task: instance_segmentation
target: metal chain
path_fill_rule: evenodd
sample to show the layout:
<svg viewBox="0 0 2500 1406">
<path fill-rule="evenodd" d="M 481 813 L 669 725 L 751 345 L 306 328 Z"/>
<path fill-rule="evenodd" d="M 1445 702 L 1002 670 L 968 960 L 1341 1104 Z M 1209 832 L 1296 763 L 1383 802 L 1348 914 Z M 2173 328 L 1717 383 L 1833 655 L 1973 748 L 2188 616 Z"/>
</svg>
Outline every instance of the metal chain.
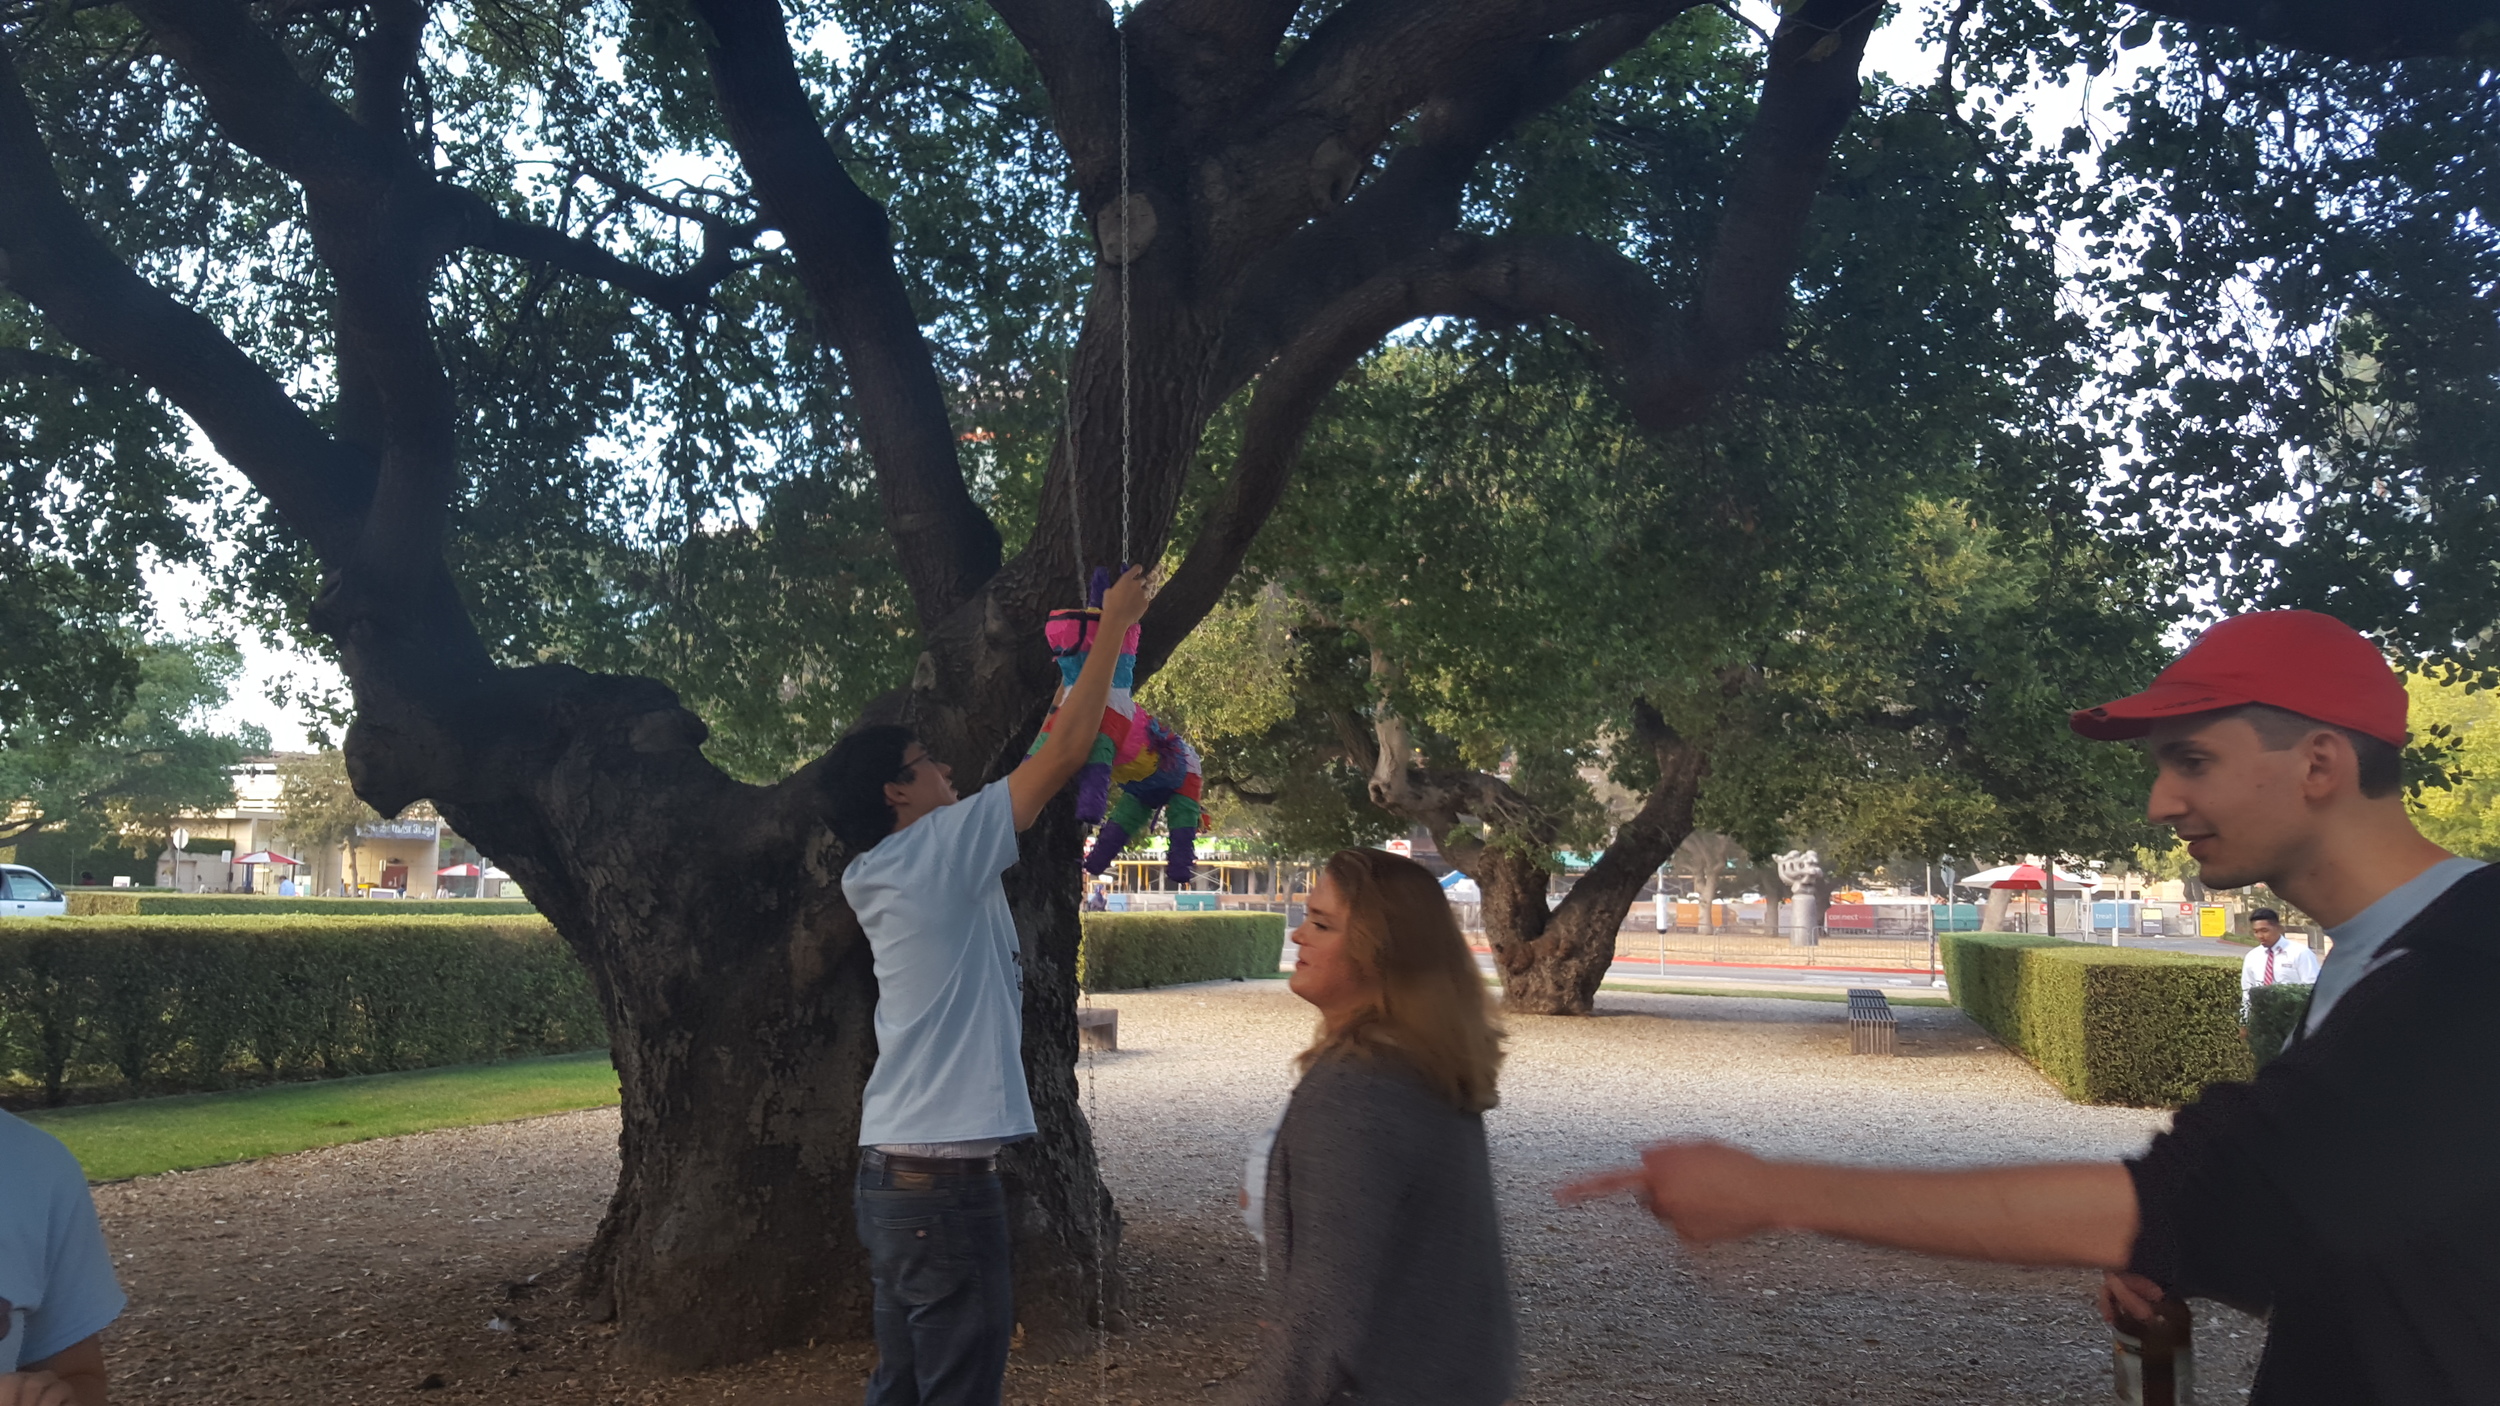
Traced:
<svg viewBox="0 0 2500 1406">
<path fill-rule="evenodd" d="M 1120 162 L 1119 171 L 1121 242 L 1119 305 L 1121 344 L 1121 554 L 1116 566 L 1126 567 L 1130 549 L 1131 369 L 1129 277 L 1135 251 L 1131 238 L 1129 203 L 1130 164 L 1128 6 L 1124 4 L 1117 30 L 1119 74 L 1118 109 Z M 1089 1038 L 1080 1025 L 1080 1041 L 1084 1054 L 1087 1134 L 1095 1156 L 1096 1174 L 1088 1215 L 1093 1240 L 1096 1342 L 1095 1365 L 1097 1406 L 1108 1406 L 1108 1367 L 1107 1256 L 1104 1221 L 1107 1189 L 1103 1182 L 1096 1079 L 1098 1028 Z M 1079 974 L 1082 1007 L 1087 1016 L 1093 1012 L 1092 993 L 1083 983 L 1081 965 Z M 1097 634 L 1095 648 L 1121 648 L 1126 640 L 1108 640 Z M 1082 948 L 1083 913 L 1080 908 L 1080 955 Z"/>
<path fill-rule="evenodd" d="M 1136 251 L 1131 232 L 1130 178 L 1131 158 L 1129 54 L 1127 30 L 1128 11 L 1125 6 L 1118 34 L 1119 90 L 1118 95 L 1121 250 L 1119 307 L 1121 346 L 1121 548 L 1119 567 L 1131 565 L 1132 398 L 1131 277 Z"/>
<path fill-rule="evenodd" d="M 1080 605 L 1087 602 L 1090 587 L 1083 541 L 1081 487 L 1074 428 L 1072 387 L 1075 357 L 1082 330 L 1082 319 L 1075 309 L 1073 282 L 1063 278 L 1062 286 L 1069 317 L 1068 341 L 1063 355 L 1062 386 L 1063 459 L 1066 466 L 1073 565 L 1079 584 L 1077 600 Z"/>
</svg>

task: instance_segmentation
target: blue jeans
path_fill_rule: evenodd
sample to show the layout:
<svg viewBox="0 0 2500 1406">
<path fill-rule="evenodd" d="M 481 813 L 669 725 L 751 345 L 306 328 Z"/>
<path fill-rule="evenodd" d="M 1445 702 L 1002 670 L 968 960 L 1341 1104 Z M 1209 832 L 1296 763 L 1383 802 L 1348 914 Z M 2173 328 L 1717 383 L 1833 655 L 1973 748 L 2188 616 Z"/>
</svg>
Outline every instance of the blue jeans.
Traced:
<svg viewBox="0 0 2500 1406">
<path fill-rule="evenodd" d="M 874 1291 L 873 1323 L 880 1359 L 867 1387 L 867 1406 L 997 1406 L 1014 1326 L 1009 1238 L 1003 1189 L 996 1172 L 900 1172 L 877 1165 L 880 1159 L 864 1150 L 854 1192 L 858 1233 L 869 1254 Z"/>
</svg>

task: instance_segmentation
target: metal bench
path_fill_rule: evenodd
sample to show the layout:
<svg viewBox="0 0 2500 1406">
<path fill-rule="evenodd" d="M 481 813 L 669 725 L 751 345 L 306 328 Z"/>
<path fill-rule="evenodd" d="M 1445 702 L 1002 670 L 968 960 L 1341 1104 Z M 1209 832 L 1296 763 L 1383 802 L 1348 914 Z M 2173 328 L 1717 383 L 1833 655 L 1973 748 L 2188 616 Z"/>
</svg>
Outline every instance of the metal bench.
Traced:
<svg viewBox="0 0 2500 1406">
<path fill-rule="evenodd" d="M 1896 1053 L 1897 1019 L 1883 991 L 1871 988 L 1850 988 L 1848 992 L 1848 1015 L 1851 1053 L 1891 1056 Z"/>
</svg>

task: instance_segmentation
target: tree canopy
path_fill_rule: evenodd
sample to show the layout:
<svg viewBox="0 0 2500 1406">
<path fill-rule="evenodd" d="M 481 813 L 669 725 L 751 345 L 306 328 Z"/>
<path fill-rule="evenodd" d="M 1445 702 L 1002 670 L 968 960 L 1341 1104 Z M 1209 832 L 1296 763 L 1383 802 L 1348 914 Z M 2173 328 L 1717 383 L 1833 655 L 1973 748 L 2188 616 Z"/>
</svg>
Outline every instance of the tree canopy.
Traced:
<svg viewBox="0 0 2500 1406">
<path fill-rule="evenodd" d="M 229 770 L 249 753 L 267 750 L 270 739 L 256 727 L 229 733 L 216 729 L 209 716 L 225 704 L 241 663 L 234 645 L 220 641 L 144 640 L 116 634 L 106 641 L 112 653 L 132 663 L 138 679 L 123 698 L 119 714 L 88 727 L 20 725 L 0 734 L 0 799 L 10 806 L 0 817 L 0 844 L 14 844 L 39 835 L 54 836 L 50 851 L 76 854 L 107 845 L 150 854 L 163 845 L 177 818 L 226 808 L 235 802 Z"/>
</svg>

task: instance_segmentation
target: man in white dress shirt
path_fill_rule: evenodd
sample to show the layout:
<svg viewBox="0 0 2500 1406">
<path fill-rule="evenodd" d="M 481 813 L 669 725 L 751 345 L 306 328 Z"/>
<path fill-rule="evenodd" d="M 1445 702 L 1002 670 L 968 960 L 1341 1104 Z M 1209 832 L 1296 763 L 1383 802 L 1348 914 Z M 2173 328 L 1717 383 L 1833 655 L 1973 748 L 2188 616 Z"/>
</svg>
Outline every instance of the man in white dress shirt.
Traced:
<svg viewBox="0 0 2500 1406">
<path fill-rule="evenodd" d="M 2248 1019 L 2252 992 L 2256 987 L 2282 984 L 2311 985 L 2318 979 L 2319 961 L 2304 943 L 2292 941 L 2285 935 L 2277 910 L 2261 907 L 2251 913 L 2251 930 L 2258 943 L 2244 958 L 2242 977 L 2242 1020 Z"/>
</svg>

